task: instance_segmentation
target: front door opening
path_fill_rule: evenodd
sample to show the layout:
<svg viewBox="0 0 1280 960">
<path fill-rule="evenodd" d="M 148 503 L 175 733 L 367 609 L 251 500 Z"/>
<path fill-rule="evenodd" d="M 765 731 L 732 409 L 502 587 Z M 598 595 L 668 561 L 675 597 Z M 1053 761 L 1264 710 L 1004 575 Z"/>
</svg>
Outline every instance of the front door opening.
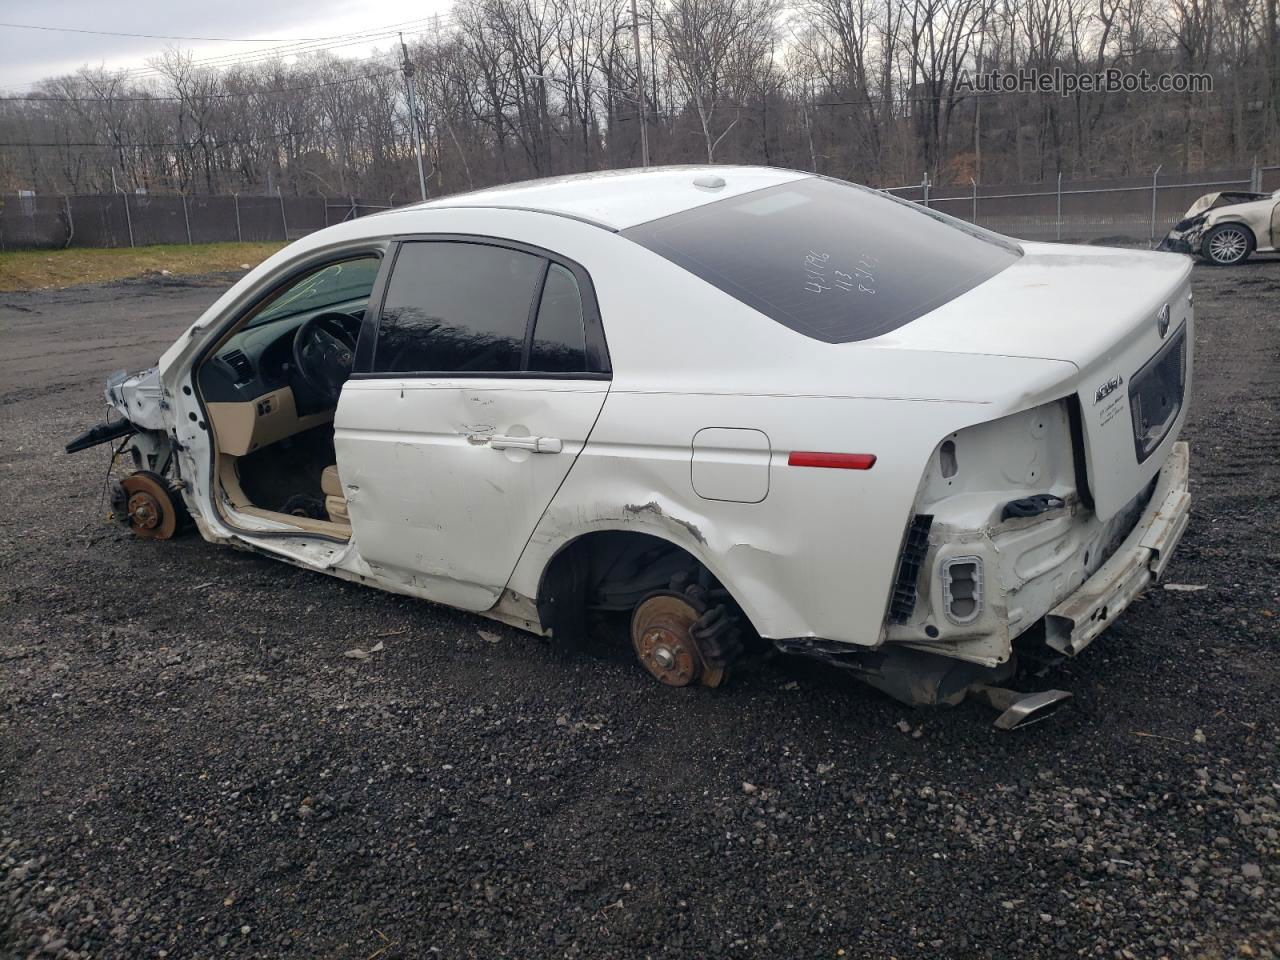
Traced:
<svg viewBox="0 0 1280 960">
<path fill-rule="evenodd" d="M 377 256 L 363 256 L 328 264 L 283 287 L 256 306 L 214 348 L 199 367 L 196 378 L 214 441 L 218 504 L 246 514 L 284 522 L 310 532 L 348 539 L 351 528 L 337 472 L 332 425 L 339 394 L 350 373 L 362 320 L 380 264 Z"/>
</svg>

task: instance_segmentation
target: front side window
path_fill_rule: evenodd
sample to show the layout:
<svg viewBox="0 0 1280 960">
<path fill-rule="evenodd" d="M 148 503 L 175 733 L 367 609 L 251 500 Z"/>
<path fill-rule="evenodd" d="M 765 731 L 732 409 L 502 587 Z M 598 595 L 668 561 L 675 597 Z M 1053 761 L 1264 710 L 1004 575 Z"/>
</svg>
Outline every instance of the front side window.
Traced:
<svg viewBox="0 0 1280 960">
<path fill-rule="evenodd" d="M 545 260 L 527 253 L 496 246 L 457 242 L 405 243 L 399 251 L 383 304 L 374 355 L 374 370 L 381 372 L 508 372 L 521 370 L 525 335 L 531 306 L 545 268 Z"/>
<path fill-rule="evenodd" d="M 1005 269 L 1021 256 L 1021 248 L 1006 239 L 938 213 L 854 184 L 814 177 L 774 186 L 718 201 L 625 229 L 623 235 L 668 259 L 790 329 L 829 344 L 870 339 L 899 328 Z"/>
<path fill-rule="evenodd" d="M 571 269 L 536 253 L 487 243 L 450 240 L 407 241 L 401 245 L 389 279 L 377 327 L 371 372 L 481 375 L 519 373 L 558 375 L 589 374 L 605 370 L 588 349 L 587 318 L 582 287 Z"/>
<path fill-rule="evenodd" d="M 258 327 L 276 320 L 305 313 L 314 313 L 325 310 L 340 310 L 346 313 L 353 302 L 367 300 L 376 278 L 380 263 L 380 258 L 370 256 L 331 264 L 309 274 L 278 295 L 252 318 L 246 327 Z M 359 302 L 359 309 L 363 310 L 364 302 Z"/>
</svg>

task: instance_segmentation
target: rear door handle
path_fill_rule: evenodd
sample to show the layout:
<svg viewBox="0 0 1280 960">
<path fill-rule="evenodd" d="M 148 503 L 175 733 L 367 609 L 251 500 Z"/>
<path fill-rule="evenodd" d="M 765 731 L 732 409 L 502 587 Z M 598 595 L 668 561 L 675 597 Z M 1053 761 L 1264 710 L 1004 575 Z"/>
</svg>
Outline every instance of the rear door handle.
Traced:
<svg viewBox="0 0 1280 960">
<path fill-rule="evenodd" d="M 494 436 L 490 438 L 489 445 L 492 449 L 499 450 L 513 449 L 524 450 L 540 454 L 551 454 L 560 453 L 563 448 L 562 440 L 556 438 L 517 436 Z"/>
</svg>

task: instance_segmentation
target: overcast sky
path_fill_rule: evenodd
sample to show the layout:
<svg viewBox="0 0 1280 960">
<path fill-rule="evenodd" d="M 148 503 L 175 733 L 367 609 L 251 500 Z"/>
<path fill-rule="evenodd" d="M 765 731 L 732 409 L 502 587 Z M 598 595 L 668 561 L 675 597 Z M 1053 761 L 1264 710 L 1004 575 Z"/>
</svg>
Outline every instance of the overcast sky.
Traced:
<svg viewBox="0 0 1280 960">
<path fill-rule="evenodd" d="M 104 3 L 100 0 L 0 0 L 0 22 L 141 34 L 266 39 L 282 44 L 296 40 L 378 31 L 402 24 L 407 38 L 429 26 L 424 19 L 448 10 L 448 0 L 384 0 L 374 5 L 347 0 L 200 0 L 134 0 Z M 0 93 L 19 93 L 41 78 L 75 71 L 83 65 L 137 68 L 172 44 L 200 58 L 261 53 L 274 44 L 155 39 L 0 27 Z M 381 37 L 338 47 L 332 52 L 340 56 L 367 57 L 373 48 L 386 49 L 395 38 Z M 343 43 L 343 38 L 323 42 Z"/>
</svg>

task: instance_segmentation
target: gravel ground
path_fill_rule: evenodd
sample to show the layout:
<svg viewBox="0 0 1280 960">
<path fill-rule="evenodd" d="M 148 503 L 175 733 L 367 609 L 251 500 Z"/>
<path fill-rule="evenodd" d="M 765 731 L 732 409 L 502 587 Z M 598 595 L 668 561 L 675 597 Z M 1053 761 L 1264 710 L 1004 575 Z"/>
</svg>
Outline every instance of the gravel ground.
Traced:
<svg viewBox="0 0 1280 960">
<path fill-rule="evenodd" d="M 536 639 L 459 612 L 378 592 L 188 538 L 160 544 L 134 540 L 102 521 L 103 450 L 64 457 L 61 443 L 101 415 L 100 382 L 112 368 L 146 366 L 226 280 L 149 282 L 5 296 L 0 306 L 4 505 L 0 521 L 0 955 L 19 957 L 899 957 L 1273 957 L 1280 953 L 1280 650 L 1277 641 L 1280 506 L 1280 261 L 1218 271 L 1196 267 L 1198 380 L 1192 423 L 1194 519 L 1167 577 L 1202 592 L 1151 591 L 1079 659 L 1025 682 L 1074 691 L 1074 705 L 1028 730 L 999 734 L 984 707 L 911 711 L 829 670 L 778 659 L 715 691 L 659 689 L 616 647 L 564 660 Z M 353 661 L 343 651 L 382 642 L 381 652 Z"/>
</svg>

